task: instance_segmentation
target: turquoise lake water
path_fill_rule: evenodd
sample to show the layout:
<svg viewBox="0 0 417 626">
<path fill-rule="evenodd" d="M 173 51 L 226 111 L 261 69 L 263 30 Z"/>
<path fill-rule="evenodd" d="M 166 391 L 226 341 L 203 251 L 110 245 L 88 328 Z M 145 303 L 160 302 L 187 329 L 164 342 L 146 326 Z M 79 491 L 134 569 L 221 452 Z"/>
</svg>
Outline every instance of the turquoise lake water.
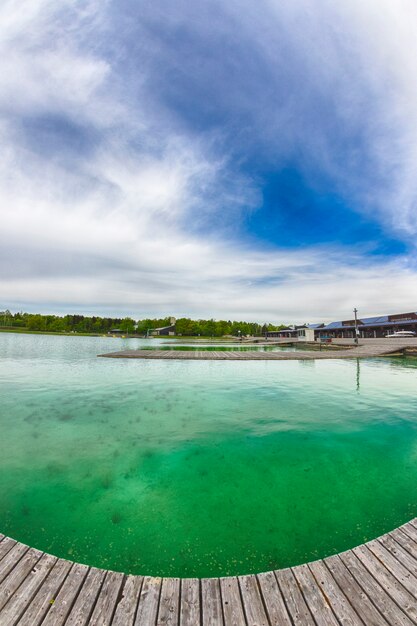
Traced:
<svg viewBox="0 0 417 626">
<path fill-rule="evenodd" d="M 417 360 L 398 359 L 260 362 L 97 359 L 96 354 L 162 343 L 158 340 L 145 340 L 6 334 L 0 334 L 0 532 L 57 555 L 93 565 L 138 574 L 188 576 L 209 576 L 250 573 L 293 565 L 347 549 L 391 529 L 417 515 Z"/>
</svg>

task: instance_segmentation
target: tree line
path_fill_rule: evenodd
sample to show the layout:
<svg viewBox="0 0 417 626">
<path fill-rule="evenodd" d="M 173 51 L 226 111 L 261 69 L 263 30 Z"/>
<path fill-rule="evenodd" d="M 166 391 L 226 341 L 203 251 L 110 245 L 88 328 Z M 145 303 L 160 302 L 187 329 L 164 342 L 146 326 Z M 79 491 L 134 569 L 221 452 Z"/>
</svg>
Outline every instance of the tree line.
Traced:
<svg viewBox="0 0 417 626">
<path fill-rule="evenodd" d="M 8 329 L 17 329 L 31 331 L 61 333 L 107 334 L 115 330 L 121 331 L 127 334 L 147 335 L 155 329 L 170 325 L 170 318 L 150 318 L 135 320 L 129 317 L 119 318 L 77 315 L 67 315 L 63 316 L 26 313 L 22 312 L 13 313 L 7 310 L 0 312 L 0 327 Z M 260 336 L 271 330 L 279 330 L 284 325 L 261 324 L 249 322 L 206 319 L 193 320 L 189 318 L 180 318 L 175 322 L 176 334 L 184 336 L 196 336 L 219 337 L 227 335 L 240 336 Z"/>
<path fill-rule="evenodd" d="M 263 324 L 241 321 L 211 320 L 194 320 L 187 318 L 181 318 L 176 321 L 176 333 L 185 336 L 196 336 L 219 337 L 228 335 L 239 336 L 259 336 L 263 335 L 270 330 L 278 330 L 284 327 L 283 325 L 277 326 L 270 324 Z"/>
</svg>

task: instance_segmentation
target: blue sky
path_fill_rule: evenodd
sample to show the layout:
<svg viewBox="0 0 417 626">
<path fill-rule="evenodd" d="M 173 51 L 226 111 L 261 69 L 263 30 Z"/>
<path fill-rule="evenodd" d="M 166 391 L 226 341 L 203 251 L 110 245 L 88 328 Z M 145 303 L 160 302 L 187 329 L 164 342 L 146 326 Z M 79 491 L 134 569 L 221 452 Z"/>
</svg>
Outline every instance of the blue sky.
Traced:
<svg viewBox="0 0 417 626">
<path fill-rule="evenodd" d="M 417 309 L 416 235 L 417 231 L 417 83 L 415 75 L 417 9 L 411 0 L 333 3 L 328 0 L 193 2 L 96 1 L 6 0 L 0 8 L 0 134 L 3 146 L 0 157 L 0 259 L 3 270 L 0 291 L 1 307 L 59 313 L 70 311 L 141 316 L 169 314 L 268 321 L 317 321 L 350 317 L 354 305 L 365 315 Z"/>
</svg>

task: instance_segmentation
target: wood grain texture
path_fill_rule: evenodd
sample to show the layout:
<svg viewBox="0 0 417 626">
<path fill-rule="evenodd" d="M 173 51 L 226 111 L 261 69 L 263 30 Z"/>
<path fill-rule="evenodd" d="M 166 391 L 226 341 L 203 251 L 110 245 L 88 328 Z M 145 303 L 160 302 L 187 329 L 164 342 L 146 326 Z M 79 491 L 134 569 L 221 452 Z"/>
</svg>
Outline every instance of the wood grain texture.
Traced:
<svg viewBox="0 0 417 626">
<path fill-rule="evenodd" d="M 180 598 L 180 578 L 166 578 L 162 580 L 161 591 L 159 601 L 159 605 L 157 622 L 157 626 L 179 626 Z"/>
<path fill-rule="evenodd" d="M 4 557 L 13 547 L 17 542 L 9 538 L 2 535 L 2 539 L 0 543 L 0 562 Z"/>
<path fill-rule="evenodd" d="M 383 615 L 374 605 L 360 585 L 355 579 L 351 573 L 343 563 L 339 556 L 337 555 L 324 560 L 324 563 L 343 592 L 366 626 L 384 626 L 388 624 Z"/>
<path fill-rule="evenodd" d="M 200 623 L 201 616 L 200 595 L 200 583 L 199 579 L 189 579 L 181 579 L 181 591 L 180 614 L 180 626 L 192 626 Z"/>
<path fill-rule="evenodd" d="M 128 576 L 126 580 L 118 601 L 112 623 L 112 626 L 133 626 L 135 621 L 139 598 L 142 586 L 143 580 L 142 576 Z"/>
<path fill-rule="evenodd" d="M 309 564 L 309 568 L 314 577 L 316 584 L 321 590 L 325 600 L 329 604 L 332 609 L 336 619 L 346 626 L 368 626 L 358 615 L 341 589 L 330 571 L 322 561 L 318 561 Z"/>
<path fill-rule="evenodd" d="M 240 626 L 246 624 L 244 611 L 240 592 L 238 579 L 235 577 L 228 577 L 226 578 L 221 578 L 220 583 L 224 620 L 225 626 Z"/>
<path fill-rule="evenodd" d="M 42 624 L 44 626 L 60 626 L 64 624 L 77 596 L 80 591 L 88 573 L 88 567 L 80 564 L 74 564 L 64 582 L 55 599 L 52 600 L 50 608 Z"/>
<path fill-rule="evenodd" d="M 395 603 L 387 592 L 372 575 L 352 551 L 339 554 L 341 559 L 363 590 L 366 596 L 385 618 L 389 624 L 395 624 L 399 626 L 409 626 L 413 623 L 407 616 L 403 610 Z"/>
<path fill-rule="evenodd" d="M 417 621 L 417 604 L 415 599 L 391 572 L 385 567 L 385 563 L 383 563 L 371 552 L 367 546 L 361 546 L 353 550 L 354 553 L 383 588 L 391 597 L 394 601 L 413 621 Z"/>
<path fill-rule="evenodd" d="M 256 576 L 242 576 L 238 578 L 245 614 L 248 626 L 268 626 L 268 621 L 258 583 Z"/>
<path fill-rule="evenodd" d="M 321 590 L 307 565 L 304 565 L 293 568 L 293 572 L 301 591 L 314 619 L 318 626 L 337 626 L 338 623 L 332 609 L 328 598 Z"/>
<path fill-rule="evenodd" d="M 125 575 L 117 572 L 107 571 L 104 581 L 99 593 L 89 622 L 89 626 L 108 626 L 111 624 L 116 607 L 117 600 L 121 589 L 125 579 Z"/>
<path fill-rule="evenodd" d="M 222 607 L 220 584 L 219 579 L 214 578 L 210 579 L 201 579 L 202 622 L 203 626 L 224 626 Z"/>
<path fill-rule="evenodd" d="M 66 626 L 87 626 L 90 622 L 90 618 L 99 595 L 106 572 L 103 570 L 91 568 L 86 577 L 72 608 L 69 613 L 65 623 Z"/>
<path fill-rule="evenodd" d="M 0 623 L 10 624 L 10 626 L 16 624 L 33 598 L 39 588 L 57 561 L 56 557 L 44 554 L 29 571 L 20 585 L 16 587 L 15 592 L 10 594 L 10 597 L 0 612 Z M 1 587 L 0 594 L 5 590 L 5 586 Z"/>
<path fill-rule="evenodd" d="M 56 598 L 62 585 L 73 566 L 71 562 L 59 558 L 35 594 L 26 610 L 18 623 L 22 626 L 37 626 L 42 623 L 45 616 L 50 609 Z"/>
<path fill-rule="evenodd" d="M 275 570 L 275 575 L 283 595 L 284 600 L 288 611 L 295 625 L 296 624 L 302 624 L 308 626 L 315 626 L 315 623 L 298 584 L 291 569 Z"/>
<path fill-rule="evenodd" d="M 13 570 L 17 565 L 20 560 L 28 550 L 28 546 L 19 543 L 15 543 L 15 544 L 7 553 L 0 562 L 0 584 L 7 584 L 7 578 Z"/>
<path fill-rule="evenodd" d="M 272 626 L 291 626 L 292 624 L 291 619 L 287 610 L 284 599 L 276 578 L 273 572 L 266 572 L 257 576 L 263 599 L 266 607 L 269 620 Z"/>
<path fill-rule="evenodd" d="M 16 566 L 12 569 L 0 588 L 0 610 L 5 606 L 8 601 L 36 565 L 42 555 L 40 551 L 33 549 L 29 549 L 17 563 Z"/>
<path fill-rule="evenodd" d="M 128 575 L 102 570 L 56 558 L 0 535 L 0 626 L 162 626 L 410 626 L 417 624 L 417 520 L 412 521 L 374 540 L 335 556 L 291 568 L 247 576 L 201 579 L 156 578 Z"/>
</svg>

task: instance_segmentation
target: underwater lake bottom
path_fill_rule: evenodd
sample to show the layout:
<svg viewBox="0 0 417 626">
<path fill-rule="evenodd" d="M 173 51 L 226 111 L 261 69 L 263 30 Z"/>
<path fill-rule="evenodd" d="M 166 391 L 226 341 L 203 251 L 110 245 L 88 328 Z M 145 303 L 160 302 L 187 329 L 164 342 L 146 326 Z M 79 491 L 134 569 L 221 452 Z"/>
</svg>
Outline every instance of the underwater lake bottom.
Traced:
<svg viewBox="0 0 417 626">
<path fill-rule="evenodd" d="M 254 573 L 298 564 L 345 550 L 386 532 L 417 515 L 417 361 L 412 359 L 388 358 L 361 361 L 353 360 L 253 362 L 219 361 L 157 361 L 97 359 L 97 353 L 151 345 L 143 340 L 0 334 L 0 532 L 42 550 L 90 565 L 131 573 L 160 576 L 201 577 Z"/>
</svg>

